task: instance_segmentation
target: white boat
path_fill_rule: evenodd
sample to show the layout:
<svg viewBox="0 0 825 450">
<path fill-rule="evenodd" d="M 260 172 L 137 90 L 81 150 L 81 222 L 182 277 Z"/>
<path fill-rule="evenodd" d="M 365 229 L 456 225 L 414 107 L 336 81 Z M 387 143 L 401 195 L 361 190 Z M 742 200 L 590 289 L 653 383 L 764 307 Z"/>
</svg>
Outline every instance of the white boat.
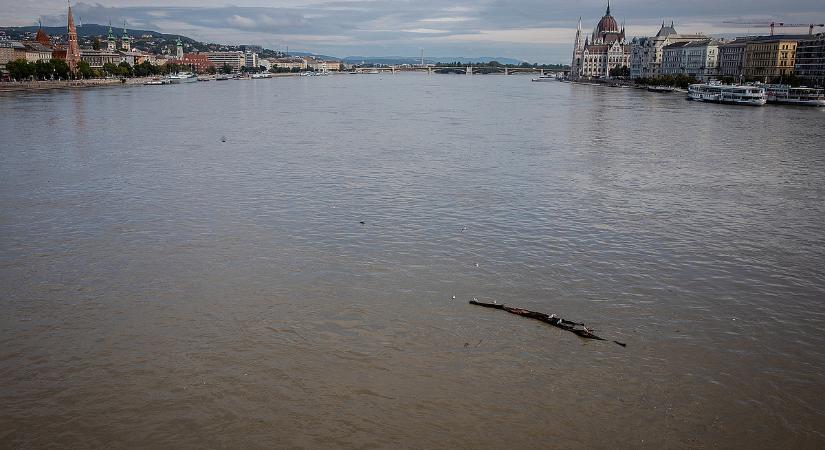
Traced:
<svg viewBox="0 0 825 450">
<path fill-rule="evenodd" d="M 196 74 L 189 72 L 180 72 L 169 76 L 169 79 L 172 84 L 189 83 L 198 81 L 198 78 Z"/>
<path fill-rule="evenodd" d="M 163 79 L 161 79 L 157 77 L 154 78 L 143 83 L 146 85 L 162 85 L 169 84 L 169 80 Z"/>
<path fill-rule="evenodd" d="M 658 86 L 648 85 L 646 89 L 651 92 L 666 93 L 670 93 L 674 92 L 675 88 L 670 86 Z"/>
<path fill-rule="evenodd" d="M 542 75 L 534 79 L 533 77 L 531 80 L 533 82 L 543 82 L 556 81 L 556 77 L 555 76 L 547 75 Z"/>
<path fill-rule="evenodd" d="M 251 75 L 251 78 L 254 79 L 260 79 L 271 78 L 271 74 L 267 72 L 262 72 L 264 73 L 256 73 Z"/>
<path fill-rule="evenodd" d="M 230 76 L 225 74 L 220 74 L 216 76 L 215 80 L 218 81 L 225 81 L 230 79 Z"/>
<path fill-rule="evenodd" d="M 690 100 L 705 102 L 720 103 L 738 105 L 761 106 L 767 102 L 765 90 L 761 87 L 745 85 L 736 85 L 730 86 L 706 84 L 693 84 L 689 86 L 687 97 Z"/>
<path fill-rule="evenodd" d="M 768 103 L 772 103 L 805 106 L 820 106 L 825 107 L 825 89 L 818 88 L 796 87 L 792 87 L 788 85 L 765 85 Z"/>
</svg>

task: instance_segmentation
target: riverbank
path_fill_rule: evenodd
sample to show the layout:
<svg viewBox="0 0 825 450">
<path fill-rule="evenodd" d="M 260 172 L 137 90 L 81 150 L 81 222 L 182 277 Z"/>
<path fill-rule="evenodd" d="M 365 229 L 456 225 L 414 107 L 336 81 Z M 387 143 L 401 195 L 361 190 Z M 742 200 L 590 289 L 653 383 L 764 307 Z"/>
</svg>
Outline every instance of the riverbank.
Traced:
<svg viewBox="0 0 825 450">
<path fill-rule="evenodd" d="M 0 82 L 0 92 L 33 91 L 37 91 L 63 89 L 73 89 L 110 86 L 127 85 L 141 85 L 158 77 L 138 77 L 136 78 L 116 78 L 98 79 L 47 81 L 5 82 Z M 294 76 L 297 76 L 297 73 L 273 73 L 270 78 Z M 215 76 L 206 76 L 205 79 L 209 81 L 213 81 Z"/>
<path fill-rule="evenodd" d="M 0 92 L 29 91 L 51 90 L 58 89 L 71 89 L 95 87 L 108 86 L 142 84 L 151 79 L 151 77 L 120 79 L 119 78 L 97 79 L 46 81 L 10 82 L 6 82 L 0 83 Z"/>
</svg>

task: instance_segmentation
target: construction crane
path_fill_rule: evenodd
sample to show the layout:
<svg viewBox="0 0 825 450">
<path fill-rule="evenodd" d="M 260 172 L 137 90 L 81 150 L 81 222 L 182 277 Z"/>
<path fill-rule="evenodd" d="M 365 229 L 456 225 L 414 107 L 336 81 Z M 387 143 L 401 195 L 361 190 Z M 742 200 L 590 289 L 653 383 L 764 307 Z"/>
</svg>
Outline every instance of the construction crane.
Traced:
<svg viewBox="0 0 825 450">
<path fill-rule="evenodd" d="M 754 23 L 744 22 L 726 21 L 722 23 L 729 24 L 733 24 L 744 25 L 750 27 L 770 27 L 770 35 L 773 36 L 775 27 L 795 28 L 800 28 L 809 27 L 809 35 L 813 35 L 813 29 L 816 27 L 825 27 L 825 24 L 795 24 L 780 22 L 760 22 Z"/>
</svg>

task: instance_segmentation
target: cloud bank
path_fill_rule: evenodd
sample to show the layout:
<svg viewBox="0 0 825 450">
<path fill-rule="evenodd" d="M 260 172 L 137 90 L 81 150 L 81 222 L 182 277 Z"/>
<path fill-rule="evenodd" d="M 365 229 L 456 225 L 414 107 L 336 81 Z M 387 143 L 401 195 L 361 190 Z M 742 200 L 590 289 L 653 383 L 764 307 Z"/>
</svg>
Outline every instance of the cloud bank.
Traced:
<svg viewBox="0 0 825 450">
<path fill-rule="evenodd" d="M 575 2 L 552 0 L 482 0 L 478 1 L 428 0 L 305 0 L 243 1 L 235 7 L 218 0 L 112 0 L 105 3 L 79 3 L 74 7 L 75 15 L 85 23 L 122 24 L 125 19 L 130 27 L 184 34 L 202 41 L 257 44 L 272 48 L 291 48 L 341 56 L 417 55 L 422 48 L 430 56 L 503 56 L 538 62 L 568 62 L 576 23 L 581 15 L 586 29 L 592 28 L 604 12 L 606 2 L 586 0 Z M 726 21 L 769 20 L 806 23 L 825 20 L 825 2 L 809 0 L 780 3 L 762 0 L 751 1 L 745 6 L 740 1 L 718 0 L 697 0 L 675 4 L 642 0 L 614 0 L 611 5 L 612 12 L 619 22 L 625 22 L 629 36 L 654 34 L 662 20 L 674 20 L 678 31 L 735 34 L 744 34 L 746 28 L 722 23 Z M 65 4 L 59 1 L 2 0 L 5 12 L 4 25 L 31 25 L 41 16 L 46 25 L 65 25 Z M 808 30 L 793 30 L 802 33 Z"/>
</svg>

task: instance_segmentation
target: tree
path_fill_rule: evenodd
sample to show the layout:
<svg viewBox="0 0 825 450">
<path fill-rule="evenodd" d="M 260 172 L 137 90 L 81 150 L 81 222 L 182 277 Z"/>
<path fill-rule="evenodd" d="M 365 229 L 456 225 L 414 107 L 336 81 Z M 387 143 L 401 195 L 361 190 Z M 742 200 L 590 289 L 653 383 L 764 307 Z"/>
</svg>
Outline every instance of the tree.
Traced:
<svg viewBox="0 0 825 450">
<path fill-rule="evenodd" d="M 621 67 L 612 69 L 610 73 L 611 76 L 616 77 L 629 77 L 630 75 L 630 70 L 627 66 L 623 66 Z"/>
<path fill-rule="evenodd" d="M 91 78 L 95 76 L 99 76 L 99 73 L 96 74 L 91 68 L 87 61 L 79 61 L 77 67 L 77 73 L 80 77 L 85 78 Z"/>
<path fill-rule="evenodd" d="M 35 64 L 35 72 L 38 79 L 45 80 L 49 79 L 53 76 L 54 68 L 50 61 L 38 60 Z"/>
<path fill-rule="evenodd" d="M 6 64 L 6 68 L 9 73 L 11 78 L 17 80 L 23 80 L 34 76 L 36 72 L 35 65 L 24 59 L 16 59 L 18 60 L 11 61 Z"/>
<path fill-rule="evenodd" d="M 233 71 L 232 67 L 227 64 L 224 64 L 222 68 L 220 69 L 221 73 L 226 74 L 231 74 Z"/>
<path fill-rule="evenodd" d="M 68 65 L 65 60 L 53 59 L 50 61 L 53 67 L 55 76 L 62 79 L 68 79 L 70 70 Z"/>
<path fill-rule="evenodd" d="M 133 70 L 132 68 L 127 62 L 123 61 L 118 66 L 119 71 L 118 75 L 123 76 L 127 76 L 131 77 L 133 74 Z"/>
</svg>

